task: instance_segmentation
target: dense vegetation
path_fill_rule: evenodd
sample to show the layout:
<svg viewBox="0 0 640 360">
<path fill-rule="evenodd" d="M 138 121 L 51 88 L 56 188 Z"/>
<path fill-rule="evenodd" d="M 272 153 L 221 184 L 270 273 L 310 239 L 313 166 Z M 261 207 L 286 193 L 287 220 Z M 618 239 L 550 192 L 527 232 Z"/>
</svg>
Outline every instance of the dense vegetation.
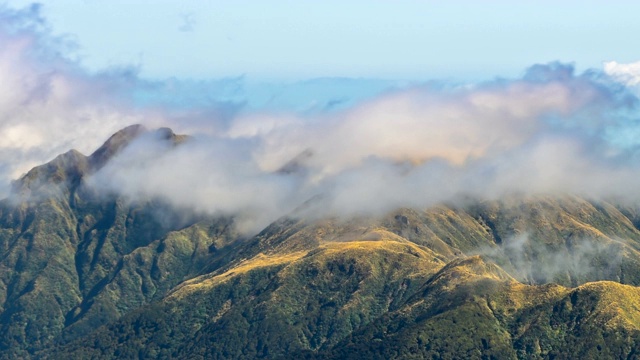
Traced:
<svg viewBox="0 0 640 360">
<path fill-rule="evenodd" d="M 515 197 L 493 201 L 467 200 L 425 209 L 400 209 L 378 218 L 304 220 L 293 216 L 278 220 L 253 237 L 242 238 L 229 217 L 205 217 L 177 210 L 158 199 L 135 202 L 88 187 L 84 179 L 145 130 L 134 126 L 117 133 L 90 157 L 71 151 L 31 171 L 14 184 L 14 195 L 0 203 L 0 358 L 84 359 L 147 358 L 214 359 L 241 358 L 359 358 L 366 359 L 421 358 L 433 359 L 634 358 L 640 355 L 640 247 L 639 218 L 634 207 L 573 197 Z M 185 139 L 164 128 L 160 134 L 177 147 Z"/>
</svg>

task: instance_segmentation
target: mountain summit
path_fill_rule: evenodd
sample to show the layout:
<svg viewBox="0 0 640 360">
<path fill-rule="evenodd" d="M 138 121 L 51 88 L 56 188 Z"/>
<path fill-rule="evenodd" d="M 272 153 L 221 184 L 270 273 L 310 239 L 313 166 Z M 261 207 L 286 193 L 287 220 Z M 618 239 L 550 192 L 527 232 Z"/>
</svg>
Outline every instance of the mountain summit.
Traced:
<svg viewBox="0 0 640 360">
<path fill-rule="evenodd" d="M 294 214 L 279 219 L 252 236 L 239 233 L 235 215 L 194 215 L 152 196 L 131 201 L 115 193 L 102 194 L 85 181 L 87 176 L 101 169 L 146 133 L 176 145 L 188 139 L 168 129 L 150 130 L 135 124 L 116 133 L 89 157 L 72 150 L 28 172 L 13 185 L 19 196 L 0 201 L 0 359 L 43 359 L 270 358 L 367 359 L 378 358 L 634 358 L 640 351 L 640 217 L 636 207 L 572 196 L 511 196 L 491 201 L 470 199 L 461 204 L 443 204 L 426 208 L 399 208 L 383 216 L 305 218 Z M 312 153 L 305 151 L 282 169 L 277 176 L 295 176 Z"/>
<path fill-rule="evenodd" d="M 35 167 L 13 183 L 13 192 L 19 194 L 31 194 L 40 190 L 47 191 L 52 189 L 48 185 L 65 183 L 67 187 L 75 189 L 85 176 L 92 174 L 103 168 L 106 164 L 134 141 L 144 134 L 152 134 L 162 141 L 167 141 L 175 145 L 184 142 L 188 137 L 184 135 L 176 135 L 170 128 L 162 128 L 152 131 L 148 130 L 143 125 L 135 124 L 120 130 L 114 134 L 101 146 L 88 157 L 75 150 L 71 150 L 58 156 L 51 161 L 43 165 Z"/>
<path fill-rule="evenodd" d="M 96 170 L 102 167 L 116 154 L 128 145 L 135 139 L 144 133 L 148 131 L 145 127 L 139 124 L 135 124 L 127 127 L 115 133 L 99 148 L 89 157 L 92 169 Z"/>
</svg>

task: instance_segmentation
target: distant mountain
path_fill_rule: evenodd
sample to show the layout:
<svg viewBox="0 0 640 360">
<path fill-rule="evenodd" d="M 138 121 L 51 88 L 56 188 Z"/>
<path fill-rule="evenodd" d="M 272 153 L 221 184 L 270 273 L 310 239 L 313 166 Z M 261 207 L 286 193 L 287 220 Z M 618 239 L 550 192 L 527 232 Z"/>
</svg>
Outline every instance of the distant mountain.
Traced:
<svg viewBox="0 0 640 360">
<path fill-rule="evenodd" d="M 469 200 L 422 209 L 399 209 L 380 217 L 306 219 L 292 214 L 271 224 L 253 237 L 239 234 L 232 216 L 203 216 L 179 210 L 158 198 L 132 202 L 115 193 L 99 192 L 85 181 L 141 136 L 150 133 L 175 147 L 190 139 L 168 129 L 150 130 L 134 125 L 119 131 L 89 157 L 72 150 L 27 173 L 13 184 L 13 194 L 0 203 L 0 358 L 75 359 L 121 359 L 346 358 L 379 359 L 402 358 L 507 358 L 636 358 L 640 352 L 640 215 L 635 207 L 571 196 L 513 196 L 495 201 Z M 281 169 L 283 176 L 298 171 L 306 153 Z"/>
</svg>

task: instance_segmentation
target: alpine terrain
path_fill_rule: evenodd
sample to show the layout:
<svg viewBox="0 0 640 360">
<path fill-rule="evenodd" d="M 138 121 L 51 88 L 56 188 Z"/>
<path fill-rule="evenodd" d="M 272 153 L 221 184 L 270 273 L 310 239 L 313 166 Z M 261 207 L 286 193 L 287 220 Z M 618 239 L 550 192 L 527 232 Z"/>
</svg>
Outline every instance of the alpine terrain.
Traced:
<svg viewBox="0 0 640 360">
<path fill-rule="evenodd" d="M 236 214 L 200 212 L 177 207 L 161 197 L 132 198 L 97 185 L 94 175 L 116 166 L 117 156 L 144 136 L 159 139 L 171 152 L 192 140 L 168 129 L 148 130 L 136 124 L 117 132 L 90 156 L 72 150 L 30 171 L 14 182 L 11 195 L 0 203 L 0 359 L 537 359 L 632 359 L 640 356 L 640 208 L 622 199 L 593 199 L 571 195 L 517 194 L 491 199 L 468 197 L 434 206 L 395 209 L 382 216 L 307 216 L 317 199 L 313 199 L 258 232 L 248 233 L 239 226 Z M 301 171 L 304 159 L 295 159 L 282 167 L 282 177 Z"/>
</svg>

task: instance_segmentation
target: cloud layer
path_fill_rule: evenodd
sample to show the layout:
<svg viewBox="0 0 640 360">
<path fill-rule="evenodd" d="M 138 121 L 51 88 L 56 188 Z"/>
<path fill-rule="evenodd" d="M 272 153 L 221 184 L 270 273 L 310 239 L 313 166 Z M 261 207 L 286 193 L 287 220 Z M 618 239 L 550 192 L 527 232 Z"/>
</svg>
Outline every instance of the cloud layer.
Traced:
<svg viewBox="0 0 640 360">
<path fill-rule="evenodd" d="M 627 85 L 631 86 L 635 86 L 640 85 L 640 62 L 628 63 L 629 64 L 619 63 L 615 61 L 612 61 L 604 63 L 604 71 L 609 75 L 619 81 Z"/>
<path fill-rule="evenodd" d="M 174 149 L 151 134 L 140 138 L 91 179 L 90 183 L 108 191 L 116 191 L 132 199 L 158 195 L 176 205 L 208 213 L 242 214 L 248 229 L 258 228 L 313 198 L 316 215 L 377 214 L 402 206 L 424 207 L 463 196 L 494 198 L 513 193 L 536 194 L 574 193 L 591 197 L 623 196 L 631 200 L 640 200 L 640 193 L 634 188 L 640 172 L 637 158 L 640 130 L 638 99 L 632 88 L 635 65 L 606 64 L 605 71 L 590 71 L 577 75 L 571 65 L 562 64 L 532 65 L 520 79 L 502 79 L 471 85 L 405 85 L 334 110 L 321 107 L 311 111 L 262 110 L 218 99 L 202 102 L 207 82 L 190 88 L 198 93 L 183 92 L 180 104 L 165 100 L 172 83 L 143 81 L 130 69 L 114 69 L 96 74 L 87 73 L 64 52 L 69 50 L 64 39 L 52 37 L 39 17 L 37 7 L 19 11 L 2 10 L 0 61 L 0 152 L 0 181 L 5 185 L 32 167 L 74 147 L 88 155 L 113 132 L 133 123 L 144 123 L 147 127 L 168 126 L 194 137 Z"/>
<path fill-rule="evenodd" d="M 143 120 L 140 112 L 132 108 L 126 96 L 128 84 L 126 71 L 91 75 L 83 71 L 76 62 L 63 55 L 72 53 L 72 46 L 66 39 L 53 37 L 39 15 L 39 7 L 34 6 L 18 11 L 3 9 L 0 13 L 0 88 L 0 156 L 2 163 L 0 178 L 2 189 L 6 190 L 6 184 L 34 166 L 72 148 L 85 152 L 92 150 L 112 133 L 125 125 Z"/>
<path fill-rule="evenodd" d="M 97 177 L 106 176 L 114 189 L 134 198 L 138 196 L 161 196 L 180 206 L 189 206 L 201 211 L 251 214 L 260 225 L 291 211 L 309 199 L 316 198 L 313 209 L 321 215 L 379 214 L 401 206 L 424 207 L 463 196 L 495 198 L 514 193 L 535 194 L 576 194 L 594 198 L 623 196 L 628 199 L 637 199 L 635 184 L 640 172 L 637 162 L 637 141 L 625 135 L 637 128 L 637 97 L 618 83 L 598 71 L 577 75 L 568 64 L 533 65 L 521 79 L 497 81 L 445 90 L 419 86 L 393 91 L 342 111 L 302 116 L 294 114 L 240 113 L 215 132 L 199 135 L 186 144 L 167 151 L 141 151 L 159 146 L 149 139 L 142 140 L 124 153 Z"/>
</svg>

